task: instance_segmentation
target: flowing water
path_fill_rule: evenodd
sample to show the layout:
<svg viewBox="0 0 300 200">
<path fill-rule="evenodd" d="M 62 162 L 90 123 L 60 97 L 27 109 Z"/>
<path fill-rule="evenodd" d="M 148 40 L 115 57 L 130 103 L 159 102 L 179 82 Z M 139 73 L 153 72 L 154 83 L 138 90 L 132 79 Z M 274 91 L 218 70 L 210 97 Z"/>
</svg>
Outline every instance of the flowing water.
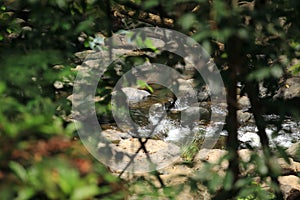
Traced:
<svg viewBox="0 0 300 200">
<path fill-rule="evenodd" d="M 220 138 L 213 147 L 217 148 L 224 148 L 226 138 L 228 134 L 223 128 L 224 124 L 224 118 L 227 114 L 226 105 L 223 103 L 212 105 L 210 101 L 200 103 L 196 105 L 189 106 L 185 98 L 177 99 L 172 92 L 166 88 L 158 86 L 151 86 L 155 89 L 153 93 L 140 101 L 132 103 L 129 103 L 129 111 L 131 119 L 137 124 L 133 130 L 130 126 L 127 130 L 133 137 L 144 137 L 161 140 L 177 144 L 188 142 L 198 139 L 202 140 L 205 138 Z M 266 132 L 270 139 L 271 148 L 279 145 L 286 148 L 290 146 L 294 143 L 300 140 L 300 122 L 287 117 L 281 124 L 281 128 L 278 132 L 276 127 L 270 123 L 266 128 Z M 240 142 L 240 148 L 246 148 L 251 147 L 256 148 L 260 147 L 260 141 L 257 134 L 258 130 L 254 122 L 250 120 L 241 124 L 238 130 L 238 138 Z M 275 115 L 267 115 L 263 117 L 270 122 L 277 120 L 279 117 Z M 193 119 L 194 120 L 187 123 L 183 119 L 185 116 L 188 120 Z M 200 113 L 200 117 L 195 120 L 194 115 Z M 214 115 L 214 121 L 210 121 L 211 115 Z"/>
</svg>

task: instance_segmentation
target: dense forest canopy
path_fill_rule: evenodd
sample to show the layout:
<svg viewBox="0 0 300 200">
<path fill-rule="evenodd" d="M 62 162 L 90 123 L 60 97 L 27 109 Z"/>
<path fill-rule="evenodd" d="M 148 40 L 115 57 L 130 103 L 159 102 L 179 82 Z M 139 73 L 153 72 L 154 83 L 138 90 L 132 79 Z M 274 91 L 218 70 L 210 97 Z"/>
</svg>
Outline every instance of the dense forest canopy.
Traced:
<svg viewBox="0 0 300 200">
<path fill-rule="evenodd" d="M 132 192 L 142 199 L 147 195 L 155 198 L 164 197 L 175 200 L 186 184 L 190 187 L 190 192 L 199 196 L 194 198 L 199 200 L 204 190 L 209 192 L 211 199 L 288 199 L 282 190 L 280 179 L 285 173 L 275 160 L 282 157 L 290 166 L 294 162 L 286 152 L 286 148 L 272 143 L 266 129 L 272 125 L 272 138 L 277 136 L 285 129 L 286 120 L 291 120 L 299 127 L 300 80 L 299 76 L 300 66 L 300 2 L 296 0 L 255 0 L 251 1 L 227 0 L 197 0 L 193 1 L 177 0 L 172 1 L 162 0 L 39 0 L 1 0 L 0 5 L 0 57 L 1 61 L 0 86 L 0 147 L 0 196 L 4 199 L 126 199 Z M 99 52 L 111 53 L 109 47 L 111 37 L 124 34 L 133 29 L 146 27 L 157 27 L 180 32 L 200 44 L 206 51 L 219 70 L 226 89 L 226 122 L 223 129 L 227 133 L 223 147 L 227 152 L 218 163 L 204 163 L 202 169 L 193 171 L 194 176 L 188 177 L 186 182 L 175 186 L 170 186 L 166 184 L 158 171 L 135 181 L 128 183 L 119 175 L 113 174 L 111 168 L 100 163 L 84 148 L 74 124 L 74 113 L 72 113 L 72 97 L 74 82 L 88 55 Z M 184 59 L 172 52 L 160 51 L 146 38 L 133 36 L 144 48 L 119 58 L 106 70 L 96 90 L 96 114 L 103 131 L 115 123 L 112 113 L 111 101 L 113 89 L 118 82 L 133 66 L 151 63 L 158 63 L 166 65 L 194 81 L 200 105 L 210 105 L 209 93 L 201 93 L 205 85 L 201 74 L 190 75 Z M 137 84 L 144 94 L 155 96 L 151 103 L 163 102 L 169 115 L 177 116 L 173 108 L 180 102 L 171 92 L 157 85 L 137 80 Z M 238 138 L 239 129 L 242 125 L 239 112 L 247 115 L 256 128 L 255 134 L 259 137 L 260 147 L 256 148 L 246 143 L 242 145 Z M 188 165 L 192 170 L 194 155 L 200 150 L 198 141 L 194 142 L 183 155 L 183 166 Z M 240 157 L 239 150 L 245 147 L 253 150 L 247 163 Z M 200 110 L 204 126 L 208 124 L 211 110 L 205 111 L 201 106 Z M 225 159 L 228 164 L 222 176 L 211 169 L 220 167 Z M 246 111 L 239 107 L 240 99 L 246 95 L 249 102 Z M 147 143 L 139 139 L 141 148 L 147 153 Z M 131 113 L 135 121 L 143 123 L 138 112 L 138 117 Z M 299 134 L 299 129 L 290 128 L 290 134 Z M 149 107 L 147 112 L 158 111 L 160 107 Z M 299 176 L 299 170 L 286 174 Z M 299 149 L 294 159 L 299 161 Z M 298 199 L 299 191 L 292 199 Z M 246 173 L 244 169 L 255 168 Z M 153 178 L 161 184 L 154 184 Z M 262 189 L 265 184 L 269 189 Z"/>
</svg>

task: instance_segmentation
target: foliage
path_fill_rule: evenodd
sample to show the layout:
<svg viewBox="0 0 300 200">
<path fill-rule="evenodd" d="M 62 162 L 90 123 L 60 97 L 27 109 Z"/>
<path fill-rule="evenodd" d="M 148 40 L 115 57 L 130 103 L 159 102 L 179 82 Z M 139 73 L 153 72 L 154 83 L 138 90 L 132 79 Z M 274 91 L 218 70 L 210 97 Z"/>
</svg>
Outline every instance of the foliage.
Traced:
<svg viewBox="0 0 300 200">
<path fill-rule="evenodd" d="M 181 155 L 182 159 L 188 162 L 192 162 L 194 158 L 199 151 L 203 143 L 203 142 L 205 135 L 205 129 L 200 129 L 199 132 L 193 141 L 187 146 L 183 147 Z"/>
<path fill-rule="evenodd" d="M 230 154 L 229 153 L 225 155 L 216 163 L 205 163 L 203 168 L 199 171 L 197 173 L 195 177 L 195 181 L 200 181 L 209 188 L 210 193 L 218 193 L 219 189 L 223 187 L 227 190 L 231 190 L 238 189 L 239 191 L 237 199 L 243 200 L 252 199 L 276 199 L 274 192 L 276 189 L 278 190 L 268 178 L 268 170 L 263 157 L 259 156 L 257 152 L 252 152 L 249 161 L 243 160 L 239 162 L 240 167 L 243 171 L 241 177 L 238 181 L 234 183 L 233 176 L 230 170 L 226 167 L 226 163 L 229 158 Z M 262 187 L 268 187 L 273 188 L 270 190 L 266 190 Z M 278 167 L 275 163 L 274 168 Z"/>
<path fill-rule="evenodd" d="M 84 177 L 84 179 L 80 178 L 79 173 L 77 170 L 71 168 L 62 161 L 53 159 L 48 161 L 46 160 L 36 164 L 32 166 L 26 170 L 23 166 L 16 162 L 10 162 L 10 167 L 13 171 L 18 177 L 25 185 L 21 185 L 17 189 L 19 199 L 27 199 L 31 197 L 40 192 L 46 191 L 46 196 L 50 199 L 64 199 L 68 197 L 71 199 L 84 199 L 88 197 L 93 196 L 100 193 L 100 190 L 97 186 L 97 180 L 95 180 L 96 177 L 91 174 L 88 176 Z"/>
<path fill-rule="evenodd" d="M 76 51 L 85 49 L 85 44 L 89 42 L 84 35 L 95 33 L 96 30 L 107 29 L 108 23 L 96 23 L 100 18 L 108 22 L 104 2 L 100 1 L 87 2 L 78 0 L 74 1 L 22 1 L 14 0 L 12 1 L 2 1 L 0 5 L 0 56 L 1 62 L 0 87 L 0 144 L 2 149 L 0 155 L 0 196 L 4 199 L 84 199 L 99 198 L 120 199 L 124 197 L 124 193 L 119 192 L 122 188 L 118 179 L 108 173 L 106 168 L 93 160 L 85 151 L 81 152 L 73 149 L 74 146 L 82 151 L 82 145 L 77 141 L 73 142 L 75 128 L 69 118 L 72 103 L 66 98 L 71 94 L 73 81 L 76 74 L 71 70 L 74 66 L 73 55 Z"/>
</svg>

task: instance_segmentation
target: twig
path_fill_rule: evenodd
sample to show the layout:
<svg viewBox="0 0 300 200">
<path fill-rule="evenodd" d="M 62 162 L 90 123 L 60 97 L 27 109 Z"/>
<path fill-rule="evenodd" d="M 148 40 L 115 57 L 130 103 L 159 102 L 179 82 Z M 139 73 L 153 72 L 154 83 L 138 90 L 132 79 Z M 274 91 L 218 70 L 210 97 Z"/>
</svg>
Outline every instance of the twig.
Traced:
<svg viewBox="0 0 300 200">
<path fill-rule="evenodd" d="M 122 171 L 119 175 L 118 177 L 121 177 L 124 173 L 127 168 L 132 164 L 135 158 L 140 151 L 143 150 L 146 155 L 147 161 L 148 161 L 150 165 L 154 164 L 151 159 L 151 157 L 150 157 L 147 149 L 145 145 L 147 142 L 149 138 L 145 138 L 147 139 L 144 141 L 139 136 L 138 140 L 140 144 L 140 146 L 137 150 L 134 155 L 130 157 L 130 161 L 129 162 Z M 155 169 L 154 174 L 155 176 L 158 180 L 161 186 L 162 187 L 166 186 L 161 178 L 159 173 Z M 165 113 L 160 119 L 158 123 L 152 128 L 151 135 L 153 135 L 155 130 L 162 120 L 166 115 Z M 137 132 L 137 128 L 135 126 L 133 130 Z"/>
</svg>

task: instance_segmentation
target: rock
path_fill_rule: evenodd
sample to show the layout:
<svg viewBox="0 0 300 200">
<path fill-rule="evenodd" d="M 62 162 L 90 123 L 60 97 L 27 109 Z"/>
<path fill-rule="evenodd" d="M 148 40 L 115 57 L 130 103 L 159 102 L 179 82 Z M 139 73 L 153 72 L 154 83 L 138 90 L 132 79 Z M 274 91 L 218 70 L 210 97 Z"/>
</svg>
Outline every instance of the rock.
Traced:
<svg viewBox="0 0 300 200">
<path fill-rule="evenodd" d="M 189 178 L 194 176 L 195 170 L 199 170 L 203 167 L 203 163 L 207 162 L 213 164 L 218 164 L 215 166 L 211 169 L 215 171 L 223 177 L 228 166 L 228 161 L 224 161 L 219 165 L 218 165 L 219 160 L 227 153 L 227 151 L 218 149 L 201 149 L 195 157 L 194 160 L 194 164 L 192 168 L 185 165 L 180 165 L 183 161 L 180 157 L 177 161 L 177 164 L 170 165 L 170 166 L 159 170 L 160 176 L 163 181 L 166 185 L 171 187 L 173 186 L 178 187 L 185 184 Z M 292 175 L 279 177 L 280 187 L 281 190 L 284 195 L 284 200 L 295 200 L 300 198 L 300 178 L 296 176 Z M 190 190 L 187 184 L 183 189 L 178 195 L 176 199 L 209 199 L 211 198 L 205 187 L 200 185 L 198 186 L 201 191 L 195 192 Z M 299 172 L 300 168 L 300 163 L 295 162 L 291 159 L 291 164 L 289 165 L 281 158 L 277 160 L 275 158 L 274 163 L 278 163 L 279 167 L 284 170 L 283 173 L 287 172 L 287 170 L 293 173 Z M 240 158 L 245 162 L 249 162 L 251 158 L 253 151 L 247 149 L 243 149 L 238 151 Z M 246 169 L 241 169 L 243 174 L 253 173 L 256 167 L 254 164 L 252 165 L 248 165 Z M 160 186 L 157 180 L 153 179 L 153 184 Z M 271 188 L 262 186 L 264 190 L 268 190 Z M 152 177 L 146 174 L 144 176 L 148 179 Z M 257 153 L 262 156 L 262 151 L 258 151 Z M 150 154 L 154 153 L 151 149 Z M 162 200 L 164 196 L 162 193 Z M 127 142 L 130 140 L 126 140 L 126 144 Z M 149 144 L 153 146 L 153 143 Z M 162 144 L 158 144 L 159 147 Z"/>
<path fill-rule="evenodd" d="M 62 89 L 64 87 L 63 82 L 59 81 L 55 81 L 53 85 L 56 89 Z"/>
<path fill-rule="evenodd" d="M 83 62 L 84 60 L 87 56 L 92 54 L 96 52 L 93 50 L 84 50 L 86 51 L 77 52 L 73 55 L 78 59 L 77 62 Z"/>
<path fill-rule="evenodd" d="M 131 138 L 131 135 L 127 133 L 116 130 L 110 129 L 106 129 L 108 130 L 104 130 L 101 132 L 101 136 L 102 136 L 107 140 L 113 143 L 118 143 L 123 139 L 127 139 Z"/>
<path fill-rule="evenodd" d="M 238 153 L 240 157 L 240 158 L 243 162 L 248 163 L 249 163 L 252 153 L 254 152 L 248 149 L 242 149 L 238 151 Z M 255 164 L 251 163 L 253 164 L 248 164 L 247 167 L 247 168 L 242 167 L 242 164 L 241 167 L 241 174 L 245 176 L 248 174 L 252 174 L 255 173 L 256 168 Z M 260 155 L 264 154 L 260 151 L 257 151 L 259 152 L 255 152 L 258 153 Z"/>
<path fill-rule="evenodd" d="M 193 107 L 189 107 L 183 110 L 182 113 L 184 115 L 184 119 L 189 119 L 191 120 L 187 122 L 189 123 L 193 123 L 193 121 L 198 120 L 210 120 L 210 113 L 206 108 L 198 106 L 191 106 Z"/>
<path fill-rule="evenodd" d="M 299 77 L 293 76 L 295 77 L 288 78 L 285 82 L 284 86 L 281 88 L 279 90 L 275 96 L 273 97 L 278 98 L 282 98 L 286 100 L 288 99 L 299 98 L 300 96 L 300 77 Z"/>
<path fill-rule="evenodd" d="M 130 195 L 129 200 L 145 199 L 152 200 L 152 199 L 163 200 L 173 199 L 178 200 L 184 199 L 199 200 L 207 200 L 211 199 L 210 195 L 206 187 L 198 183 L 197 185 L 198 189 L 196 190 L 191 188 L 191 187 L 187 182 L 189 177 L 193 176 L 193 170 L 185 165 L 174 165 L 176 166 L 169 167 L 159 171 L 160 176 L 164 183 L 167 187 L 175 189 L 178 188 L 182 188 L 177 191 L 171 192 L 176 196 L 172 198 L 165 193 L 161 190 L 157 190 L 152 192 L 158 192 L 160 196 L 155 196 L 155 197 L 148 195 L 146 196 L 142 193 L 146 190 L 149 195 L 154 187 L 147 187 L 147 183 L 145 183 L 147 189 L 144 185 L 140 189 L 141 184 L 137 184 L 134 191 L 139 191 L 140 195 L 144 196 L 138 198 L 139 194 L 134 194 Z M 143 174 L 147 181 L 151 180 L 151 185 L 156 185 L 157 187 L 161 186 L 157 179 L 151 178 L 149 174 Z"/>
<path fill-rule="evenodd" d="M 204 162 L 208 162 L 213 164 L 217 164 L 220 159 L 227 153 L 227 151 L 219 149 L 201 149 L 196 155 L 194 158 L 195 168 L 198 169 L 202 167 L 202 163 Z M 228 166 L 228 161 L 223 161 L 221 165 L 221 167 L 224 171 Z M 216 171 L 220 171 L 219 167 Z"/>
<path fill-rule="evenodd" d="M 259 85 L 259 96 L 263 98 L 264 98 L 268 96 L 268 89 L 265 87 L 264 86 L 262 82 L 260 82 Z"/>
<path fill-rule="evenodd" d="M 283 176 L 279 177 L 280 188 L 284 196 L 284 199 L 287 200 L 296 200 L 300 199 L 300 178 L 296 176 L 292 175 L 288 175 L 290 176 Z"/>
<path fill-rule="evenodd" d="M 238 136 L 239 141 L 243 142 L 244 143 L 252 146 L 253 147 L 259 147 L 261 146 L 260 139 L 257 133 L 250 132 L 246 132 L 244 133 L 239 133 Z"/>
<path fill-rule="evenodd" d="M 199 190 L 192 189 L 191 187 L 184 187 L 182 191 L 177 195 L 175 199 L 177 200 L 181 200 L 183 199 L 188 200 L 186 199 L 193 200 L 208 200 L 212 198 L 208 192 L 207 187 L 206 189 L 203 185 L 199 185 L 201 186 L 198 186 Z"/>
<path fill-rule="evenodd" d="M 290 156 L 296 161 L 300 162 L 300 142 L 298 142 L 289 147 L 286 151 L 289 156 Z"/>
<path fill-rule="evenodd" d="M 243 110 L 249 109 L 251 107 L 249 98 L 246 96 L 241 96 L 238 100 L 239 108 Z"/>
<path fill-rule="evenodd" d="M 147 154 L 142 150 L 136 153 L 141 146 L 138 138 L 121 139 L 117 144 L 110 143 L 110 144 L 104 141 L 100 141 L 98 144 L 99 159 L 111 168 L 115 173 L 119 173 L 129 165 L 127 169 L 128 172 L 142 173 L 143 172 L 153 171 L 155 169 L 161 169 L 170 165 L 174 162 L 180 158 L 180 149 L 177 145 L 167 143 L 161 140 L 148 139 L 145 144 L 147 150 Z M 149 156 L 154 165 L 151 165 L 148 160 L 147 156 Z M 132 163 L 131 159 L 135 155 L 133 162 Z M 145 142 L 145 138 L 141 140 Z"/>
<path fill-rule="evenodd" d="M 252 115 L 251 113 L 242 111 L 243 110 L 238 110 L 237 113 L 238 120 L 240 124 L 245 124 L 243 123 L 247 122 L 251 119 Z"/>
<path fill-rule="evenodd" d="M 147 97 L 151 95 L 150 93 L 144 90 L 142 90 L 130 87 L 124 87 L 120 90 L 122 90 L 126 96 L 129 103 L 136 103 L 140 102 L 146 98 Z"/>
<path fill-rule="evenodd" d="M 252 151 L 248 149 L 242 149 L 238 151 L 238 153 L 242 161 L 247 162 L 249 162 L 251 157 Z"/>
<path fill-rule="evenodd" d="M 286 88 L 284 92 L 284 99 L 291 99 L 296 97 L 300 97 L 300 77 L 293 77 L 288 79 L 287 78 L 286 85 L 285 83 Z"/>
<path fill-rule="evenodd" d="M 290 163 L 288 164 L 283 158 L 279 158 L 278 160 L 277 158 L 277 163 L 278 163 L 281 170 L 281 172 L 283 175 L 287 175 L 296 174 L 300 172 L 300 163 L 296 162 L 292 159 L 291 158 L 289 159 Z"/>
<path fill-rule="evenodd" d="M 219 149 L 201 149 L 197 154 L 194 159 L 195 160 L 202 161 L 206 161 L 212 163 L 217 163 L 221 157 L 225 155 L 227 152 L 227 151 Z"/>
</svg>

